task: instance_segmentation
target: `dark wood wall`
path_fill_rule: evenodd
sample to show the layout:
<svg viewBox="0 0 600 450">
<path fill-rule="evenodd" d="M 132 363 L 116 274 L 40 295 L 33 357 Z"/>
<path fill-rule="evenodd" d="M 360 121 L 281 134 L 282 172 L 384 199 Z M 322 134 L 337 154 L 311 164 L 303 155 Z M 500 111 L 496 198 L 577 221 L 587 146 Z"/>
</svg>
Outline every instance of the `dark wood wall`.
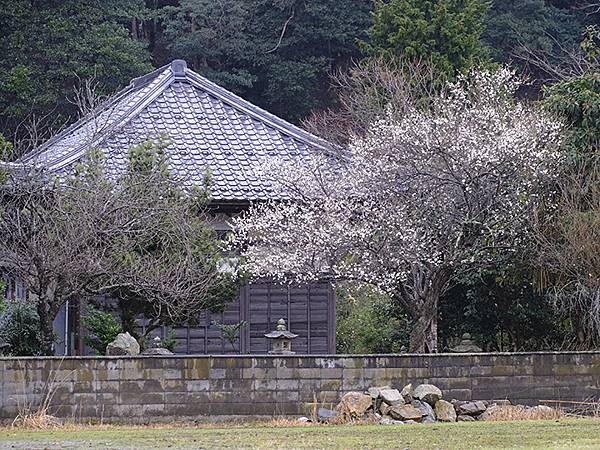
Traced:
<svg viewBox="0 0 600 450">
<path fill-rule="evenodd" d="M 259 354 L 268 352 L 271 346 L 264 334 L 274 330 L 279 319 L 285 319 L 289 330 L 299 335 L 292 343 L 294 351 L 301 354 L 335 353 L 335 296 L 330 283 L 316 283 L 306 286 L 284 286 L 267 282 L 249 284 L 243 287 L 237 300 L 229 304 L 223 313 L 206 313 L 197 326 L 179 327 L 175 329 L 177 343 L 175 349 L 175 353 L 190 354 Z M 236 324 L 243 320 L 248 323 L 241 328 L 238 338 L 233 346 L 224 337 L 216 322 L 223 324 Z M 156 331 L 156 335 L 165 335 L 168 330 L 164 329 Z"/>
</svg>

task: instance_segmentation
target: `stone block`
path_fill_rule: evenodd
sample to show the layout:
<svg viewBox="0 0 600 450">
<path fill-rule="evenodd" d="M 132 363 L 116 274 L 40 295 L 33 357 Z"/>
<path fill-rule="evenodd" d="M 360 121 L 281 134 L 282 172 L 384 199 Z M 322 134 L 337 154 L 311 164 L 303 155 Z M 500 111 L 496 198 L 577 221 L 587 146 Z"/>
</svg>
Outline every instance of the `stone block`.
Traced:
<svg viewBox="0 0 600 450">
<path fill-rule="evenodd" d="M 459 377 L 455 378 L 451 377 L 449 378 L 431 378 L 430 383 L 437 386 L 444 391 L 454 389 L 471 389 L 471 379 L 467 377 Z"/>
<path fill-rule="evenodd" d="M 338 391 L 322 391 L 317 394 L 317 401 L 320 402 L 326 402 L 337 403 L 341 397 L 342 396 L 340 392 Z"/>
<path fill-rule="evenodd" d="M 277 367 L 276 370 L 276 377 L 282 379 L 299 378 L 299 369 L 295 368 L 285 367 Z"/>
<path fill-rule="evenodd" d="M 164 403 L 164 393 L 129 392 L 125 392 L 121 391 L 119 395 L 119 404 L 124 405 L 139 405 L 156 404 L 160 404 Z"/>
<path fill-rule="evenodd" d="M 164 379 L 167 380 L 182 380 L 186 379 L 184 375 L 185 369 L 169 368 L 168 369 L 164 369 Z"/>
<path fill-rule="evenodd" d="M 231 392 L 242 391 L 252 391 L 254 384 L 254 380 L 248 379 L 243 379 L 214 379 L 209 380 L 209 391 L 227 391 Z"/>
<path fill-rule="evenodd" d="M 463 401 L 480 400 L 480 399 L 473 396 L 471 389 L 451 389 L 443 391 L 445 400 L 454 399 L 461 400 Z"/>
<path fill-rule="evenodd" d="M 210 381 L 208 380 L 188 380 L 186 383 L 186 390 L 189 392 L 208 391 L 210 387 Z"/>
<path fill-rule="evenodd" d="M 335 390 L 337 391 L 341 389 L 342 387 L 342 380 L 340 379 L 322 379 L 321 382 L 321 389 L 323 390 L 327 390 L 331 391 Z"/>
<path fill-rule="evenodd" d="M 299 381 L 296 379 L 277 379 L 277 389 L 280 390 L 285 390 L 287 391 L 292 390 L 297 391 L 299 387 Z"/>
<path fill-rule="evenodd" d="M 276 390 L 277 388 L 277 380 L 275 379 L 257 379 L 253 380 L 253 390 L 257 391 Z"/>
<path fill-rule="evenodd" d="M 330 358 L 317 357 L 315 360 L 315 366 L 324 369 L 330 370 L 334 370 L 339 369 L 340 373 L 343 367 L 343 358 Z"/>
<path fill-rule="evenodd" d="M 210 367 L 214 368 L 235 369 L 250 368 L 254 365 L 251 357 L 239 357 L 215 356 L 210 358 Z M 205 359 L 208 360 L 208 358 Z"/>
<path fill-rule="evenodd" d="M 266 369 L 271 368 L 276 368 L 278 362 L 276 358 L 272 357 L 262 356 L 257 357 L 253 357 L 251 361 L 251 367 L 254 368 Z"/>
<path fill-rule="evenodd" d="M 274 367 L 279 368 L 287 368 L 289 369 L 298 368 L 299 357 L 295 356 L 275 356 L 274 359 Z"/>
<path fill-rule="evenodd" d="M 103 392 L 101 393 L 97 393 L 96 396 L 96 402 L 101 405 L 109 405 L 118 404 L 119 400 L 119 394 L 117 393 L 109 393 Z"/>
<path fill-rule="evenodd" d="M 183 370 L 185 366 L 185 361 L 189 358 L 174 356 L 176 357 L 168 357 L 160 358 L 162 361 L 163 370 L 164 369 Z"/>
<path fill-rule="evenodd" d="M 207 358 L 190 358 L 185 361 L 186 363 L 183 373 L 184 378 L 189 379 L 204 379 L 213 377 L 213 373 L 223 373 L 224 378 L 225 369 L 214 369 L 210 368 L 210 360 Z"/>
<path fill-rule="evenodd" d="M 161 380 L 165 378 L 164 374 L 164 370 L 161 368 L 156 368 L 152 369 L 144 369 L 142 372 L 142 379 L 147 380 Z"/>
<path fill-rule="evenodd" d="M 477 365 L 479 366 L 474 366 L 470 368 L 469 372 L 469 376 L 472 377 L 477 377 L 490 376 L 491 374 L 491 367 L 489 366 L 481 366 Z"/>
<path fill-rule="evenodd" d="M 141 359 L 141 366 L 143 370 L 162 370 L 164 367 L 164 362 L 166 358 L 159 356 L 146 356 Z"/>
<path fill-rule="evenodd" d="M 211 368 L 209 371 L 208 377 L 206 377 L 212 380 L 223 379 L 227 378 L 226 377 L 226 369 L 220 368 Z"/>
<path fill-rule="evenodd" d="M 72 384 L 72 391 L 74 394 L 81 393 L 94 393 L 95 391 L 95 383 L 92 381 L 87 381 L 83 382 L 76 382 Z"/>
<path fill-rule="evenodd" d="M 342 377 L 343 373 L 343 369 L 341 368 L 323 368 L 320 372 L 320 377 L 322 380 L 331 379 L 340 380 Z"/>
<path fill-rule="evenodd" d="M 275 379 L 277 375 L 277 368 L 272 367 L 268 368 L 252 367 L 254 368 L 246 368 L 242 369 L 242 376 L 246 379 L 250 378 L 255 379 Z"/>
<path fill-rule="evenodd" d="M 430 375 L 432 379 L 441 378 L 452 378 L 450 379 L 468 377 L 470 373 L 470 368 L 463 366 L 451 366 L 435 367 L 435 366 L 430 368 Z"/>
<path fill-rule="evenodd" d="M 95 384 L 95 389 L 97 393 L 118 393 L 120 389 L 120 382 L 118 381 L 96 381 Z"/>
<path fill-rule="evenodd" d="M 142 380 L 138 381 L 134 381 L 121 381 L 119 384 L 119 392 L 126 393 L 142 393 L 143 391 L 144 382 Z"/>
<path fill-rule="evenodd" d="M 193 417 L 201 415 L 210 415 L 210 403 L 203 402 L 205 403 L 165 403 L 163 411 L 165 415 L 172 416 L 176 418 L 187 417 Z"/>
<path fill-rule="evenodd" d="M 299 368 L 297 374 L 298 374 L 298 378 L 303 379 L 319 379 L 320 377 L 320 370 L 322 369 L 316 368 Z"/>
<path fill-rule="evenodd" d="M 319 366 L 317 366 L 316 359 L 315 357 L 308 355 L 303 355 L 297 358 L 296 368 L 308 369 L 315 368 L 319 368 Z"/>
</svg>

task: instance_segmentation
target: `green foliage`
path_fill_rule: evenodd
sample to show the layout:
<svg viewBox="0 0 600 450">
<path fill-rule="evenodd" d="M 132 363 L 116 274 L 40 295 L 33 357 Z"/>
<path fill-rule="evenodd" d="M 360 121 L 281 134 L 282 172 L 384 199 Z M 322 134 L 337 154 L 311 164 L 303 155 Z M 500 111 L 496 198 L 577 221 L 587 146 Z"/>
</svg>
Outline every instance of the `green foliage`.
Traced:
<svg viewBox="0 0 600 450">
<path fill-rule="evenodd" d="M 247 325 L 247 321 L 243 320 L 239 322 L 234 324 L 227 324 L 221 323 L 217 321 L 213 321 L 212 324 L 218 328 L 222 333 L 225 338 L 230 344 L 235 349 L 235 343 L 241 328 Z"/>
<path fill-rule="evenodd" d="M 337 328 L 336 332 L 337 344 L 336 353 L 354 354 L 367 353 L 398 353 L 404 349 L 408 348 L 411 325 L 408 319 L 393 303 L 389 297 L 368 286 L 358 286 L 349 284 L 338 287 L 337 298 Z"/>
<path fill-rule="evenodd" d="M 171 56 L 184 58 L 193 69 L 238 94 L 278 115 L 293 120 L 305 117 L 311 110 L 329 106 L 332 100 L 328 93 L 328 75 L 330 71 L 344 66 L 353 58 L 360 57 L 356 39 L 367 37 L 365 31 L 370 25 L 371 0 L 279 0 L 275 2 L 268 0 L 233 0 L 225 2 L 216 2 L 209 0 L 182 0 L 175 5 L 162 8 L 160 13 L 167 45 Z"/>
<path fill-rule="evenodd" d="M 0 161 L 4 160 L 6 161 L 11 159 L 13 151 L 13 144 L 10 142 L 0 133 Z"/>
<path fill-rule="evenodd" d="M 171 329 L 167 334 L 161 341 L 162 347 L 172 352 L 174 352 L 175 347 L 177 342 L 176 339 L 176 335 L 175 330 Z"/>
<path fill-rule="evenodd" d="M 377 0 L 375 4 L 374 23 L 369 32 L 370 41 L 363 45 L 370 55 L 398 58 L 421 59 L 428 61 L 442 74 L 450 78 L 461 72 L 465 72 L 472 67 L 486 61 L 487 53 L 480 40 L 484 27 L 484 18 L 488 4 L 481 0 L 393 0 L 387 1 Z"/>
<path fill-rule="evenodd" d="M 144 0 L 114 0 L 106 2 L 91 2 L 83 0 L 69 0 L 60 2 L 16 0 L 3 2 L 0 12 L 0 28 L 2 35 L 0 42 L 0 53 L 3 57 L 0 61 L 0 131 L 7 136 L 13 136 L 18 125 L 33 114 L 39 117 L 47 117 L 51 125 L 59 126 L 77 113 L 76 107 L 67 100 L 73 96 L 73 89 L 80 79 L 96 78 L 100 83 L 101 94 L 111 93 L 128 83 L 130 79 L 151 70 L 145 42 L 132 40 L 127 29 L 132 17 L 144 16 Z"/>
<path fill-rule="evenodd" d="M 34 305 L 27 301 L 19 300 L 5 300 L 0 297 L 0 343 L 5 343 L 10 344 L 8 348 L 3 350 L 3 353 L 15 356 L 34 356 L 39 355 L 42 347 L 41 342 L 39 317 Z M 0 286 L 0 292 L 4 292 L 3 286 Z"/>
<path fill-rule="evenodd" d="M 168 159 L 165 150 L 170 144 L 169 136 L 159 135 L 152 139 L 148 139 L 138 145 L 130 147 L 128 151 L 129 170 L 133 173 L 147 175 L 153 172 L 161 173 L 168 176 Z"/>
<path fill-rule="evenodd" d="M 139 221 L 143 216 L 144 225 L 131 233 L 115 236 L 107 254 L 114 272 L 112 284 L 120 286 L 112 293 L 121 300 L 123 328 L 135 336 L 133 321 L 136 314 L 143 313 L 155 326 L 179 324 L 193 320 L 189 308 L 200 309 L 220 310 L 237 295 L 242 279 L 219 268 L 228 257 L 216 232 L 207 222 L 206 210 L 210 195 L 208 184 L 189 188 L 171 174 L 168 167 L 168 157 L 165 150 L 171 143 L 166 136 L 157 136 L 129 149 L 128 171 L 117 184 L 117 188 L 136 200 L 123 214 L 122 220 L 132 222 Z M 129 277 L 139 277 L 141 273 L 145 279 L 147 286 L 130 286 Z"/>
<path fill-rule="evenodd" d="M 544 101 L 547 108 L 551 111 L 561 116 L 569 124 L 570 130 L 566 144 L 572 156 L 577 157 L 591 156 L 599 150 L 600 122 L 600 71 L 596 69 L 590 69 L 581 75 L 558 83 L 547 88 L 544 93 Z M 596 57 L 599 47 L 594 43 L 600 30 L 596 27 L 588 27 L 581 48 L 592 58 Z"/>
<path fill-rule="evenodd" d="M 482 39 L 489 45 L 494 59 L 502 63 L 513 62 L 524 65 L 523 61 L 514 58 L 513 54 L 521 48 L 526 47 L 535 52 L 543 52 L 553 64 L 559 63 L 568 56 L 563 52 L 576 46 L 588 18 L 582 8 L 573 8 L 571 4 L 555 5 L 543 0 L 503 0 L 492 2 L 486 18 L 486 26 Z"/>
<path fill-rule="evenodd" d="M 83 338 L 86 345 L 95 350 L 98 355 L 104 355 L 108 344 L 116 338 L 118 334 L 124 332 L 121 326 L 111 313 L 101 311 L 93 307 L 89 306 L 87 311 L 87 315 L 82 318 L 83 325 L 85 326 L 90 334 Z"/>
<path fill-rule="evenodd" d="M 6 287 L 6 283 L 0 280 L 0 314 L 1 314 L 6 310 L 7 306 L 7 302 L 5 297 Z"/>
<path fill-rule="evenodd" d="M 569 321 L 555 311 L 551 302 L 542 294 L 536 291 L 531 273 L 521 264 L 502 258 L 497 263 L 497 267 L 483 268 L 477 272 L 465 277 L 443 297 L 440 303 L 439 334 L 442 351 L 452 347 L 457 344 L 461 335 L 466 332 L 470 333 L 479 346 L 488 351 L 522 351 L 555 350 L 563 348 L 573 337 Z"/>
</svg>

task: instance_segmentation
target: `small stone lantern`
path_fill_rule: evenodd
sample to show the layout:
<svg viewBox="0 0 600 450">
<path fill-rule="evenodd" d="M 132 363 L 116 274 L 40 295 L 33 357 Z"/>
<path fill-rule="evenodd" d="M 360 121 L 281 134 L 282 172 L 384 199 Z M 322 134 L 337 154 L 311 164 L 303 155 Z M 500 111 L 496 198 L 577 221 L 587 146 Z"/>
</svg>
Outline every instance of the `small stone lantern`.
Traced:
<svg viewBox="0 0 600 450">
<path fill-rule="evenodd" d="M 451 352 L 458 353 L 473 353 L 482 352 L 482 349 L 473 342 L 469 333 L 463 333 L 461 341 L 459 345 L 455 347 L 450 349 Z"/>
<path fill-rule="evenodd" d="M 283 318 L 278 320 L 276 330 L 266 334 L 265 335 L 266 338 L 271 339 L 271 350 L 268 354 L 287 355 L 295 354 L 295 352 L 291 351 L 291 341 L 298 336 L 286 330 L 286 323 Z"/>
<path fill-rule="evenodd" d="M 159 336 L 156 336 L 151 343 L 148 349 L 147 349 L 141 354 L 148 355 L 172 355 L 173 353 L 167 349 L 163 347 L 162 341 Z"/>
</svg>

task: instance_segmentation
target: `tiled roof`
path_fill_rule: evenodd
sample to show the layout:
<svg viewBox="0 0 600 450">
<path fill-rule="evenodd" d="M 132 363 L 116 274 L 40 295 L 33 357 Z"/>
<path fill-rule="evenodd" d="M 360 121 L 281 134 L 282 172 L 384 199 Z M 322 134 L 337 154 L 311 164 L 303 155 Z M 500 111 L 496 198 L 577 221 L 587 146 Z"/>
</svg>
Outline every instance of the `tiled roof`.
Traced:
<svg viewBox="0 0 600 450">
<path fill-rule="evenodd" d="M 119 172 L 125 167 L 128 148 L 158 134 L 167 135 L 171 143 L 166 150 L 169 156 L 172 170 L 191 184 L 201 183 L 207 171 L 211 174 L 212 197 L 216 200 L 239 201 L 279 198 L 268 179 L 256 176 L 256 169 L 264 157 L 301 157 L 314 149 L 328 149 L 325 142 L 301 129 L 257 107 L 209 81 L 187 68 L 185 61 L 178 60 L 143 77 L 133 80 L 129 87 L 119 93 L 94 114 L 82 119 L 37 149 L 22 158 L 20 163 L 41 165 L 53 173 L 65 173 L 84 157 L 87 149 L 93 146 L 105 150 L 107 169 L 111 172 Z"/>
</svg>

